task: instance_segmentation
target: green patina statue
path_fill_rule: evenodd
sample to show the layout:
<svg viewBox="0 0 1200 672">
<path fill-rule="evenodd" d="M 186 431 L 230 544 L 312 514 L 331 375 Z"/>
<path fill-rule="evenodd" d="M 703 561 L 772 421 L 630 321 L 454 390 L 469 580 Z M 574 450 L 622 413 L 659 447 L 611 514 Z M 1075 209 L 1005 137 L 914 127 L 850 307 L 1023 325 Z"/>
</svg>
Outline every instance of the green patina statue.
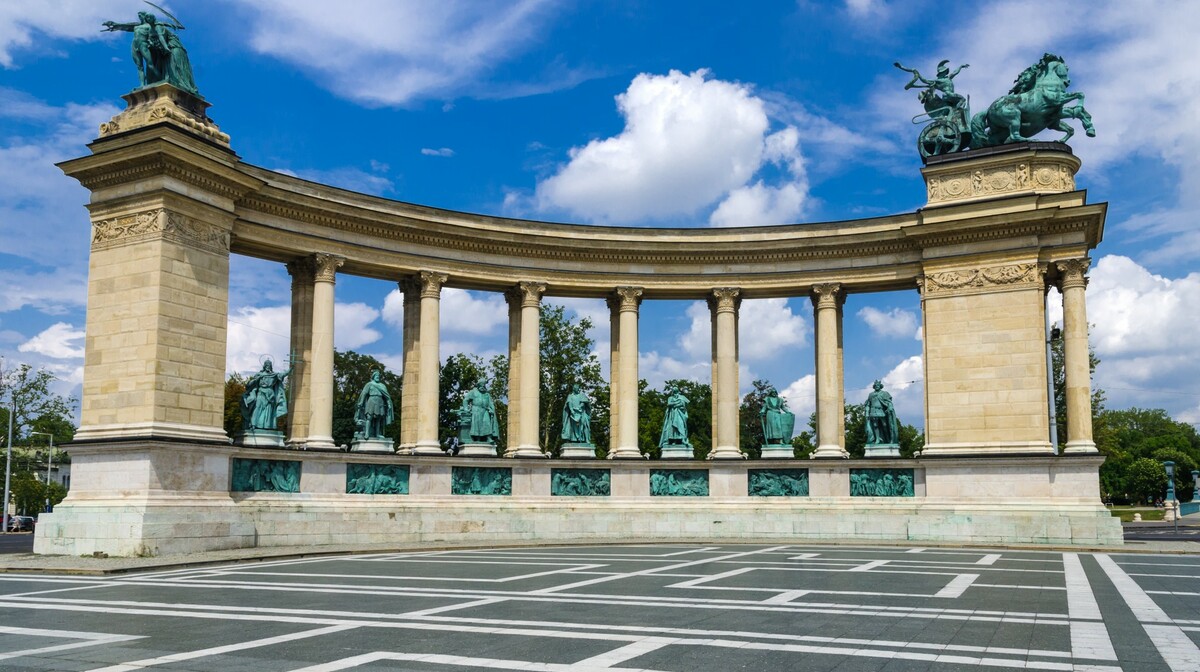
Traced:
<svg viewBox="0 0 1200 672">
<path fill-rule="evenodd" d="M 459 411 L 460 424 L 464 438 L 463 443 L 495 444 L 499 436 L 499 429 L 494 401 L 486 389 L 485 382 L 480 380 L 473 389 L 468 392 Z"/>
<path fill-rule="evenodd" d="M 690 455 L 691 449 L 688 432 L 688 414 L 687 405 L 689 401 L 677 388 L 671 387 L 669 391 L 659 445 L 664 452 L 673 452 L 684 450 Z"/>
<path fill-rule="evenodd" d="M 385 439 L 384 429 L 393 422 L 395 409 L 393 401 L 387 388 L 381 381 L 381 372 L 376 370 L 372 372 L 371 379 L 363 388 L 357 401 L 354 419 L 357 429 L 355 438 L 364 439 Z"/>
<path fill-rule="evenodd" d="M 1065 132 L 1059 142 L 1066 142 L 1075 132 L 1066 122 L 1067 118 L 1080 120 L 1088 137 L 1096 136 L 1091 116 L 1083 106 L 1084 93 L 1065 91 L 1070 84 L 1067 66 L 1061 57 L 1047 52 L 1038 62 L 1025 69 L 1016 79 L 1008 94 L 997 99 L 983 112 L 971 116 L 968 99 L 956 91 L 952 79 L 969 65 L 963 65 L 951 72 L 945 59 L 938 64 L 936 77 L 932 80 L 924 78 L 916 69 L 908 68 L 897 62 L 893 66 L 913 75 L 904 89 L 923 88 L 918 97 L 926 112 L 913 118 L 914 125 L 928 122 L 918 136 L 918 149 L 923 158 L 966 150 L 1032 140 L 1033 136 L 1048 128 Z M 1078 101 L 1073 107 L 1066 104 Z"/>
<path fill-rule="evenodd" d="M 766 445 L 790 445 L 795 425 L 795 415 L 788 410 L 786 401 L 779 397 L 777 390 L 772 387 L 768 391 L 760 411 L 760 419 Z"/>
<path fill-rule="evenodd" d="M 285 380 L 291 373 L 291 368 L 281 373 L 274 372 L 272 362 L 268 359 L 263 364 L 261 370 L 246 381 L 245 388 L 241 401 L 241 407 L 244 430 L 276 430 L 278 419 L 286 415 L 288 403 Z"/>
<path fill-rule="evenodd" d="M 873 391 L 868 395 L 865 405 L 867 446 L 898 446 L 899 440 L 898 425 L 893 401 L 891 395 L 883 389 L 882 381 L 876 380 L 873 385 Z"/>
<path fill-rule="evenodd" d="M 147 1 L 147 4 L 164 13 L 171 21 L 159 20 L 152 12 L 138 12 L 138 23 L 104 22 L 105 30 L 131 32 L 133 36 L 131 48 L 133 60 L 138 70 L 140 86 L 144 87 L 162 83 L 167 83 L 199 97 L 187 52 L 175 31 L 184 30 L 184 26 L 172 15 L 164 9 Z"/>
<path fill-rule="evenodd" d="M 576 383 L 572 386 L 572 390 L 565 401 L 562 417 L 562 430 L 561 437 L 566 443 L 581 444 L 592 444 L 591 419 L 592 402 L 582 391 L 580 385 Z"/>
</svg>

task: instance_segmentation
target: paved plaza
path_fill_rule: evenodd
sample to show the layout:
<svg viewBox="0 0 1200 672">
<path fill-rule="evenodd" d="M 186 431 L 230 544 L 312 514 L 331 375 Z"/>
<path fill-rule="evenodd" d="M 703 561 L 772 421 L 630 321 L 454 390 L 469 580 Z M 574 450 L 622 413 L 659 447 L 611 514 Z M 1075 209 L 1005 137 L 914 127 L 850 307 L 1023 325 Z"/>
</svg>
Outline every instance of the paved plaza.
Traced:
<svg viewBox="0 0 1200 672">
<path fill-rule="evenodd" d="M 675 545 L 498 549 L 356 555 L 245 563 L 104 577 L 0 574 L 0 670 L 241 670 L 303 672 L 398 670 L 686 671 L 713 670 L 1200 670 L 1200 556 L 826 546 Z"/>
</svg>

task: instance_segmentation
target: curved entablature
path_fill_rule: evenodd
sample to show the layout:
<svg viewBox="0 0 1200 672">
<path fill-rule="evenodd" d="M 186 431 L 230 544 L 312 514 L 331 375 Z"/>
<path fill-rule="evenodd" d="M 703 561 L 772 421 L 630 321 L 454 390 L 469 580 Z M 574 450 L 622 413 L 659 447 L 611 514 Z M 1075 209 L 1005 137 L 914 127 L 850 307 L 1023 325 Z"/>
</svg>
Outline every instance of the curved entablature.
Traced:
<svg viewBox="0 0 1200 672">
<path fill-rule="evenodd" d="M 891 216 L 839 222 L 736 228 L 641 228 L 548 223 L 457 212 L 354 193 L 245 164 L 237 164 L 244 176 L 264 185 L 237 200 L 231 252 L 282 261 L 317 252 L 337 254 L 347 261 L 338 272 L 394 280 L 426 269 L 447 274 L 449 286 L 502 291 L 521 278 L 547 282 L 549 295 L 605 297 L 616 286 L 642 286 L 646 298 L 703 298 L 715 286 L 739 286 L 747 299 L 804 294 L 815 284 L 838 281 L 850 292 L 914 289 L 925 260 L 984 249 L 995 252 L 1016 244 L 1048 263 L 1053 248 L 1067 245 L 1071 256 L 1096 245 L 1104 206 L 1086 206 L 1083 192 L 1017 195 L 982 209 L 978 204 L 951 205 Z"/>
</svg>

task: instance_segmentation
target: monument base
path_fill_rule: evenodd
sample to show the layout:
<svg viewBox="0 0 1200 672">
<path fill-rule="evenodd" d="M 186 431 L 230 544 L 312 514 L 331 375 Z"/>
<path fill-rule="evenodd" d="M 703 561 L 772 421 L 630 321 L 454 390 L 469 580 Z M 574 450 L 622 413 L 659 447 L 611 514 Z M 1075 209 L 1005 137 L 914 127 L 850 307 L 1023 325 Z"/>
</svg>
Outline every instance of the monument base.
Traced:
<svg viewBox="0 0 1200 672">
<path fill-rule="evenodd" d="M 82 555 L 99 551 L 114 556 L 173 554 L 248 547 L 389 544 L 519 544 L 669 542 L 797 544 L 807 542 L 1083 546 L 1121 546 L 1122 526 L 1100 502 L 1098 472 L 1101 456 L 1005 457 L 799 461 L 793 459 L 730 461 L 638 461 L 468 459 L 272 449 L 161 441 L 131 441 L 102 444 L 71 444 L 73 485 L 66 500 L 40 518 L 35 534 L 34 553 Z M 232 492 L 232 471 L 246 461 L 299 473 L 299 492 Z M 708 496 L 651 497 L 649 484 L 655 471 L 682 468 L 707 471 Z M 482 468 L 503 472 L 511 481 L 511 496 L 479 497 L 453 495 L 454 470 Z M 366 465 L 389 469 L 395 479 L 407 474 L 408 494 L 349 494 L 348 475 Z M 589 470 L 591 479 L 604 478 L 612 485 L 607 496 L 552 496 L 553 476 L 565 470 Z M 893 475 L 910 475 L 912 496 L 851 496 L 852 476 Z M 752 481 L 785 475 L 808 488 L 790 496 L 750 496 Z"/>
<path fill-rule="evenodd" d="M 660 459 L 694 459 L 694 449 L 690 443 L 682 444 L 669 444 L 661 446 Z"/>
<path fill-rule="evenodd" d="M 247 447 L 276 448 L 285 448 L 284 432 L 274 430 L 249 429 L 235 435 L 234 441 L 236 445 Z"/>
<path fill-rule="evenodd" d="M 495 445 L 486 443 L 466 443 L 462 444 L 457 455 L 459 457 L 496 457 L 497 453 Z"/>
<path fill-rule="evenodd" d="M 864 456 L 868 458 L 889 457 L 900 457 L 899 444 L 880 444 L 878 445 L 869 445 L 865 447 Z"/>
<path fill-rule="evenodd" d="M 394 440 L 388 439 L 371 438 L 369 439 L 356 439 L 351 443 L 350 452 L 359 452 L 384 453 L 390 454 L 395 452 Z"/>
<path fill-rule="evenodd" d="M 588 443 L 564 443 L 561 448 L 561 457 L 567 459 L 595 459 L 595 445 Z"/>
<path fill-rule="evenodd" d="M 794 456 L 794 449 L 792 445 L 788 444 L 762 444 L 760 455 L 761 459 L 792 459 Z"/>
</svg>

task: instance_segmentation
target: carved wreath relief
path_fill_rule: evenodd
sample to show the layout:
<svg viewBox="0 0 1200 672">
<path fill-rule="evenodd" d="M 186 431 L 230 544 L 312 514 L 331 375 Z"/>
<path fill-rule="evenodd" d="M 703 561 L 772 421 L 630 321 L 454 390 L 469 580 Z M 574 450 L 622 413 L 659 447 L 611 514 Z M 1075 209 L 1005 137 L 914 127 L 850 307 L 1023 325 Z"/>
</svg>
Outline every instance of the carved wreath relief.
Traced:
<svg viewBox="0 0 1200 672">
<path fill-rule="evenodd" d="M 1031 190 L 1064 192 L 1076 190 L 1074 176 L 1067 165 L 1058 163 L 1044 164 L 1035 164 L 1031 162 L 1023 162 L 1013 166 L 1007 166 L 986 170 L 980 169 L 927 177 L 928 202 L 932 204 L 982 196 L 994 196 Z"/>
<path fill-rule="evenodd" d="M 956 270 L 927 274 L 924 278 L 924 286 L 926 294 L 934 294 L 974 288 L 1032 285 L 1042 286 L 1042 270 L 1038 263 L 1025 263 L 967 270 Z"/>
<path fill-rule="evenodd" d="M 161 208 L 102 220 L 93 221 L 92 249 L 104 249 L 160 236 L 171 238 L 218 253 L 228 253 L 230 245 L 230 233 L 218 227 L 194 218 Z"/>
</svg>

